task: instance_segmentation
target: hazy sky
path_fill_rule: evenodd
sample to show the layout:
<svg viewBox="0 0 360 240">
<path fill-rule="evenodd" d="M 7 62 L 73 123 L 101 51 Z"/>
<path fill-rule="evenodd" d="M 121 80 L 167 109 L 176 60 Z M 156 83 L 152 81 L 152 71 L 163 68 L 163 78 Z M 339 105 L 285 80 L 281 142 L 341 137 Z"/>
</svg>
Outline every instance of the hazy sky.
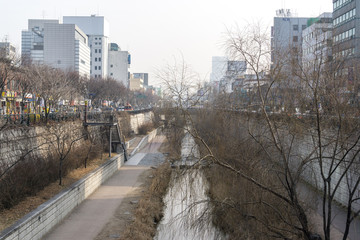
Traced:
<svg viewBox="0 0 360 240">
<path fill-rule="evenodd" d="M 151 85 L 151 73 L 160 68 L 167 63 L 171 62 L 174 56 L 179 57 L 181 53 L 189 65 L 204 78 L 208 79 L 211 71 L 211 57 L 223 55 L 222 44 L 226 27 L 230 27 L 236 24 L 242 26 L 248 22 L 256 22 L 261 21 L 265 26 L 271 27 L 276 9 L 285 8 L 294 10 L 298 17 L 315 17 L 324 12 L 332 12 L 332 0 L 206 0 L 91 0 L 0 0 L 0 41 L 4 41 L 5 37 L 17 47 L 20 52 L 21 44 L 21 30 L 27 29 L 27 19 L 58 19 L 62 21 L 62 16 L 81 16 L 95 14 L 106 17 L 110 24 L 110 41 L 118 43 L 122 49 L 130 51 L 132 58 L 131 72 L 149 72 Z"/>
</svg>

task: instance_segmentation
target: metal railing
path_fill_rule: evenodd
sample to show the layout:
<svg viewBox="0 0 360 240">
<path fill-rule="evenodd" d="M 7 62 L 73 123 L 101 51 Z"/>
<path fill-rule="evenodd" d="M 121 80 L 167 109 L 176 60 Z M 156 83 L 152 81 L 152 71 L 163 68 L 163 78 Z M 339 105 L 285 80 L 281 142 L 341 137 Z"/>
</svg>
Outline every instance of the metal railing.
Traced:
<svg viewBox="0 0 360 240">
<path fill-rule="evenodd" d="M 67 121 L 73 121 L 79 119 L 81 119 L 81 115 L 80 112 L 75 113 L 63 112 L 59 112 L 55 113 L 49 113 L 47 117 L 47 119 L 44 113 L 40 114 L 10 114 L 0 115 L 0 121 L 1 125 L 7 124 L 12 125 L 26 125 L 39 124 L 44 123 L 48 121 L 56 122 Z"/>
</svg>

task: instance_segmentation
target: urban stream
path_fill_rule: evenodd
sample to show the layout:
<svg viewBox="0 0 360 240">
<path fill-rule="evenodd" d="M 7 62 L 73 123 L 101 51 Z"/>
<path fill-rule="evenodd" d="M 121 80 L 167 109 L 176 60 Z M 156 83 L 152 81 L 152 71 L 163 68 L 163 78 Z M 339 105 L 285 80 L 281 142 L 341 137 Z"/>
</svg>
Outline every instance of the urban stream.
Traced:
<svg viewBox="0 0 360 240">
<path fill-rule="evenodd" d="M 161 240 L 175 239 L 182 240 L 190 240 L 195 239 L 199 240 L 204 239 L 225 239 L 222 233 L 217 230 L 213 225 L 211 219 L 209 200 L 208 196 L 206 195 L 207 185 L 206 179 L 200 169 L 184 168 L 184 170 L 180 170 L 173 173 L 169 189 L 164 200 L 165 203 L 164 216 L 158 227 L 158 232 L 154 239 Z M 197 146 L 194 140 L 190 134 L 186 133 L 182 141 L 181 152 L 182 160 L 181 165 L 187 165 L 189 166 L 199 159 L 200 154 Z"/>
</svg>

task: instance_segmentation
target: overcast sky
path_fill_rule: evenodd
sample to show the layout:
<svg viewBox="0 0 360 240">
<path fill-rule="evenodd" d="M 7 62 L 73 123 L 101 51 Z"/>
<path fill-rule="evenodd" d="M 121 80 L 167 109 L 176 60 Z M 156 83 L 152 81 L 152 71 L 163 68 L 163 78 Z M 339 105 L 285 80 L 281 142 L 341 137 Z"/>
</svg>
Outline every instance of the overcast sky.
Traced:
<svg viewBox="0 0 360 240">
<path fill-rule="evenodd" d="M 110 41 L 118 43 L 122 50 L 128 50 L 132 56 L 131 72 L 150 72 L 150 84 L 152 84 L 151 73 L 168 63 L 172 62 L 173 57 L 182 54 L 189 65 L 204 78 L 208 79 L 211 71 L 211 57 L 224 55 L 222 47 L 223 38 L 226 27 L 230 27 L 236 24 L 242 26 L 248 22 L 260 21 L 267 26 L 271 26 L 277 9 L 285 8 L 294 10 L 298 17 L 315 17 L 324 12 L 332 12 L 332 0 L 187 0 L 73 0 L 0 0 L 0 42 L 6 38 L 20 50 L 21 44 L 21 30 L 27 29 L 27 19 L 58 19 L 62 21 L 62 16 L 86 16 L 95 14 L 106 17 L 110 24 Z"/>
</svg>

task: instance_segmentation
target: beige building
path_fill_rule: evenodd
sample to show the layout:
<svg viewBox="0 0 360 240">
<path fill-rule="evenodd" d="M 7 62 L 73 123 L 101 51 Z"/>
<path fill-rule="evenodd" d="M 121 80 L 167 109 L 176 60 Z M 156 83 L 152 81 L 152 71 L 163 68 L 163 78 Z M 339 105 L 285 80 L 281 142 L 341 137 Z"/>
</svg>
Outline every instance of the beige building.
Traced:
<svg viewBox="0 0 360 240">
<path fill-rule="evenodd" d="M 130 90 L 135 91 L 144 90 L 144 80 L 141 78 L 134 78 L 132 74 L 130 78 L 130 82 L 129 86 Z"/>
</svg>

